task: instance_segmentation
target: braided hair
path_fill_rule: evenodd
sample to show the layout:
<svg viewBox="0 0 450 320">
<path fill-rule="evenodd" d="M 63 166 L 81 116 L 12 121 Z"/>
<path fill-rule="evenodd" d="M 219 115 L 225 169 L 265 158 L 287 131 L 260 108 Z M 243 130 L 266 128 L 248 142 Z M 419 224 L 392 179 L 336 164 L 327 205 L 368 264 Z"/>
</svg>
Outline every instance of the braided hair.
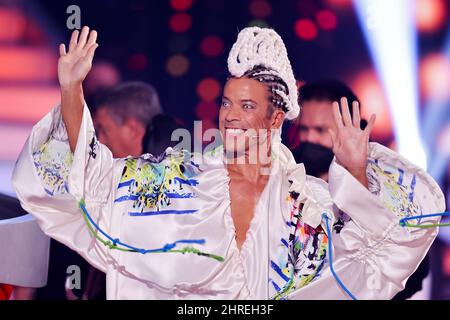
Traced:
<svg viewBox="0 0 450 320">
<path fill-rule="evenodd" d="M 285 82 L 279 77 L 271 72 L 271 69 L 266 67 L 262 65 L 257 65 L 250 70 L 246 71 L 243 76 L 252 79 L 256 80 L 268 86 L 269 92 L 269 107 L 268 116 L 271 116 L 274 111 L 278 108 L 287 113 L 288 111 L 287 104 L 283 98 L 278 92 L 283 92 L 286 96 L 289 95 L 289 89 Z"/>
</svg>

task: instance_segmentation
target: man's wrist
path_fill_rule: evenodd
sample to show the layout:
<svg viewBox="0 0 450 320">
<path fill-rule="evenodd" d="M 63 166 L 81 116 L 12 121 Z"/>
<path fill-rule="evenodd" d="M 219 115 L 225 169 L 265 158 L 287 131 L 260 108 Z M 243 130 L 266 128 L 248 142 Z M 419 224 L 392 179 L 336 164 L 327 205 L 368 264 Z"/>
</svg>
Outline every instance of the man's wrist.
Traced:
<svg viewBox="0 0 450 320">
<path fill-rule="evenodd" d="M 60 86 L 61 92 L 64 93 L 74 93 L 80 91 L 78 90 L 82 90 L 82 82 L 80 81 L 75 81 L 77 82 L 73 82 L 62 84 Z"/>
<path fill-rule="evenodd" d="M 366 169 L 365 167 L 363 168 L 351 169 L 347 169 L 351 175 L 367 188 L 368 186 L 368 182 L 366 173 Z"/>
</svg>

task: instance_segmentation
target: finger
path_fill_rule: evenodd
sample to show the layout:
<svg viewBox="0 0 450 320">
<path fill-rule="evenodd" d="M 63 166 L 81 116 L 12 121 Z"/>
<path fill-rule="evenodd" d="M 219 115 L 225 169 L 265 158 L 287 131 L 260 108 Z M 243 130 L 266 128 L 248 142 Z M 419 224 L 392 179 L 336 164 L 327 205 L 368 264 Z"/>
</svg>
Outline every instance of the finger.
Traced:
<svg viewBox="0 0 450 320">
<path fill-rule="evenodd" d="M 94 30 L 92 30 L 89 35 L 88 41 L 86 45 L 86 48 L 90 48 L 95 42 L 96 44 L 97 38 L 97 32 Z"/>
<path fill-rule="evenodd" d="M 343 122 L 341 114 L 339 108 L 339 103 L 337 102 L 333 102 L 332 105 L 333 113 L 333 117 L 337 128 L 339 128 L 343 127 Z"/>
<path fill-rule="evenodd" d="M 72 33 L 71 38 L 69 45 L 69 52 L 71 52 L 76 46 L 78 42 L 78 38 L 79 32 L 78 30 L 74 30 Z"/>
<path fill-rule="evenodd" d="M 353 120 L 353 126 L 357 128 L 360 128 L 360 124 L 361 120 L 360 115 L 359 102 L 357 101 L 353 101 L 352 104 L 353 113 L 353 117 L 352 122 Z"/>
<path fill-rule="evenodd" d="M 82 29 L 78 43 L 77 48 L 79 49 L 83 49 L 85 47 L 87 39 L 89 32 L 89 28 L 86 26 L 85 25 Z"/>
<path fill-rule="evenodd" d="M 343 122 L 345 126 L 350 126 L 352 123 L 351 117 L 347 100 L 345 97 L 342 97 L 340 101 L 341 101 L 341 107 Z"/>
<path fill-rule="evenodd" d="M 366 127 L 363 132 L 369 136 L 373 128 L 374 124 L 376 120 L 376 115 L 374 114 L 372 114 Z"/>
<path fill-rule="evenodd" d="M 331 137 L 332 142 L 332 146 L 333 148 L 336 144 L 336 138 L 337 140 L 336 134 L 333 129 L 329 128 L 328 131 Z"/>
<path fill-rule="evenodd" d="M 64 44 L 60 44 L 59 47 L 59 52 L 60 56 L 65 56 L 66 54 L 66 49 Z"/>
<path fill-rule="evenodd" d="M 88 50 L 88 51 L 86 55 L 86 59 L 87 58 L 89 62 L 92 62 L 95 52 L 96 48 L 97 50 L 98 44 L 96 43 L 92 45 L 91 46 Z"/>
</svg>

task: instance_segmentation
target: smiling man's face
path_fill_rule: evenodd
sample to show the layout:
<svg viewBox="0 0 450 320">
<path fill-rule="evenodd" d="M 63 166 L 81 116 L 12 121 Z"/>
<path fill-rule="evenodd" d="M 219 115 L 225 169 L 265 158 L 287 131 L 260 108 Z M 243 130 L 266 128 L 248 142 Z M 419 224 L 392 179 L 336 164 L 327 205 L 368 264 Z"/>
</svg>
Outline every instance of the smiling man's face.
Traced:
<svg viewBox="0 0 450 320">
<path fill-rule="evenodd" d="M 272 108 L 269 102 L 269 90 L 267 85 L 256 80 L 243 77 L 244 78 L 232 78 L 228 80 L 224 88 L 223 96 L 219 116 L 219 126 L 222 137 L 224 143 L 224 147 L 227 152 L 235 152 L 239 153 L 247 151 L 253 145 L 265 143 L 270 135 L 270 129 L 275 129 L 280 127 L 284 117 L 284 112 L 276 108 L 272 113 Z"/>
</svg>

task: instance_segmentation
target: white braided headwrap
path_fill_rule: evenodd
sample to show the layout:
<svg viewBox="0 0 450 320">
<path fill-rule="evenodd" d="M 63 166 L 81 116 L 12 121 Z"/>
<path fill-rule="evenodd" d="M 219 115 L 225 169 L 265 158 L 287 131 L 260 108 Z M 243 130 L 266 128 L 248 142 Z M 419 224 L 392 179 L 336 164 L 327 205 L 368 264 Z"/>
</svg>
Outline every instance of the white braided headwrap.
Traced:
<svg viewBox="0 0 450 320">
<path fill-rule="evenodd" d="M 289 91 L 288 96 L 280 90 L 275 91 L 283 100 L 286 104 L 287 113 L 285 117 L 289 120 L 295 119 L 298 116 L 300 109 L 298 102 L 298 95 L 296 82 L 283 40 L 273 29 L 254 27 L 250 27 L 242 30 L 238 35 L 238 37 L 231 50 L 228 57 L 228 69 L 230 74 L 235 77 L 242 77 L 244 73 L 254 68 L 255 66 L 260 65 L 270 69 L 270 72 L 265 71 L 264 73 L 270 73 L 282 79 L 286 84 Z"/>
</svg>

